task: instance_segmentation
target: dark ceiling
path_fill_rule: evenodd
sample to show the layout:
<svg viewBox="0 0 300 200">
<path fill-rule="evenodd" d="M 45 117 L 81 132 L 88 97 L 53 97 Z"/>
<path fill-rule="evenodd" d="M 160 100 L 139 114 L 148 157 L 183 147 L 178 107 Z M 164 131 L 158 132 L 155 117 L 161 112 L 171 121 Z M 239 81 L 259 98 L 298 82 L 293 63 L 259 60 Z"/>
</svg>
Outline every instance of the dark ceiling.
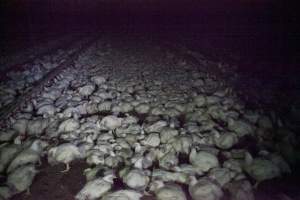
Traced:
<svg viewBox="0 0 300 200">
<path fill-rule="evenodd" d="M 196 34 L 206 34 L 206 37 L 214 37 L 215 35 L 229 38 L 229 42 L 231 46 L 238 44 L 241 39 L 240 47 L 252 48 L 252 51 L 259 51 L 263 52 L 278 50 L 276 54 L 286 53 L 286 48 L 297 49 L 296 43 L 299 39 L 297 17 L 296 7 L 290 2 L 285 1 L 263 0 L 163 0 L 53 0 L 2 0 L 0 3 L 1 8 L 0 15 L 0 21 L 2 29 L 1 35 L 8 35 L 12 38 L 19 34 L 32 33 L 56 32 L 68 30 L 72 30 L 75 27 L 80 27 L 82 31 L 91 28 L 102 28 L 106 26 L 117 27 L 155 27 L 155 30 L 193 31 Z M 270 45 L 268 50 L 261 48 Z M 189 27 L 196 27 L 194 30 Z M 255 46 L 256 43 L 261 46 Z"/>
</svg>

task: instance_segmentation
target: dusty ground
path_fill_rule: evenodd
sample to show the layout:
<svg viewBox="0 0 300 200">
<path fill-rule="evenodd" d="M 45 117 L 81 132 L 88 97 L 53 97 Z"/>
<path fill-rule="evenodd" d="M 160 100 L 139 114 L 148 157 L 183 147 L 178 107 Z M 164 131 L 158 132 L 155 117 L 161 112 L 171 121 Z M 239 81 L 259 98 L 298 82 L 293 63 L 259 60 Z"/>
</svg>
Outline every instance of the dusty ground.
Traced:
<svg viewBox="0 0 300 200">
<path fill-rule="evenodd" d="M 12 200 L 37 200 L 41 199 L 46 200 L 52 200 L 56 199 L 63 200 L 73 200 L 76 193 L 82 188 L 85 183 L 85 178 L 82 172 L 88 166 L 83 162 L 76 162 L 71 165 L 71 170 L 67 173 L 61 173 L 61 171 L 65 169 L 63 164 L 54 166 L 51 166 L 47 164 L 43 165 L 33 184 L 30 189 L 31 194 L 27 195 L 26 193 L 22 193 L 13 197 Z"/>
</svg>

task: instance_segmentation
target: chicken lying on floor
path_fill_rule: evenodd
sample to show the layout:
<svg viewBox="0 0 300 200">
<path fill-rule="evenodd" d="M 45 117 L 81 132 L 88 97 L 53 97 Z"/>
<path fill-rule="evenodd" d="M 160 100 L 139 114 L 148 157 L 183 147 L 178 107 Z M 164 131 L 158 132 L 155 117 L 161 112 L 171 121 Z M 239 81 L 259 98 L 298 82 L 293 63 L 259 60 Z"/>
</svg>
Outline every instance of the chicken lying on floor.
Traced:
<svg viewBox="0 0 300 200">
<path fill-rule="evenodd" d="M 244 166 L 245 170 L 252 178 L 256 180 L 255 188 L 257 188 L 260 182 L 271 179 L 277 177 L 279 177 L 281 174 L 280 170 L 275 164 L 268 160 L 259 158 L 257 158 L 249 162 Z"/>
<path fill-rule="evenodd" d="M 35 168 L 35 166 L 31 164 L 29 165 L 27 165 L 20 167 L 8 175 L 7 180 L 7 185 L 11 188 L 12 188 L 18 193 L 22 192 L 26 190 L 29 191 L 29 188 L 35 176 L 38 172 Z"/>
<path fill-rule="evenodd" d="M 106 193 L 112 188 L 113 180 L 116 177 L 113 171 L 110 171 L 106 172 L 103 178 L 98 178 L 88 182 L 86 184 L 75 197 L 76 200 L 93 200 L 97 199 L 101 197 Z"/>
</svg>

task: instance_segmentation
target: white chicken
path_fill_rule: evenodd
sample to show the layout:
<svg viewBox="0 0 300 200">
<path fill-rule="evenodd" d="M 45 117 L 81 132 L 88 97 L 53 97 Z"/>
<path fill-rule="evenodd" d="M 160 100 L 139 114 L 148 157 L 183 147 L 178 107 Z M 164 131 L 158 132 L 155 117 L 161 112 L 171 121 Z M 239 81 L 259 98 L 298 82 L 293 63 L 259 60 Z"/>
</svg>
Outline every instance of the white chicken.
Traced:
<svg viewBox="0 0 300 200">
<path fill-rule="evenodd" d="M 0 143 L 12 141 L 16 135 L 16 131 L 11 129 L 12 130 L 2 131 L 0 128 Z"/>
<path fill-rule="evenodd" d="M 49 124 L 49 119 L 38 118 L 33 120 L 28 121 L 26 132 L 27 135 L 41 135 L 45 129 L 46 129 Z"/>
<path fill-rule="evenodd" d="M 202 178 L 198 180 L 193 176 L 192 175 L 191 180 L 189 186 L 189 192 L 193 200 L 217 200 L 221 199 L 223 195 L 223 191 L 222 190 L 218 185 L 213 182 L 208 178 Z"/>
<path fill-rule="evenodd" d="M 98 125 L 100 129 L 109 130 L 114 130 L 120 127 L 121 127 L 122 123 L 122 118 L 119 118 L 113 115 L 111 115 L 104 117 L 99 123 L 98 121 Z"/>
<path fill-rule="evenodd" d="M 30 164 L 34 164 L 38 163 L 41 164 L 41 162 L 40 158 L 43 151 L 48 145 L 49 144 L 45 141 L 43 141 L 41 140 L 37 139 L 33 141 L 31 140 L 26 141 L 23 145 L 25 148 L 18 154 L 16 154 L 15 158 L 12 160 L 7 169 L 8 174 L 9 173 L 15 169 L 23 165 Z"/>
<path fill-rule="evenodd" d="M 147 175 L 147 171 L 140 170 L 138 169 L 128 170 L 128 172 L 126 168 L 125 167 L 124 172 L 123 170 L 124 174 L 120 174 L 123 180 L 123 181 L 128 187 L 139 190 L 142 190 L 146 188 L 150 180 L 150 179 Z"/>
<path fill-rule="evenodd" d="M 23 165 L 30 164 L 34 164 L 38 163 L 41 164 L 40 157 L 39 153 L 38 152 L 33 150 L 29 148 L 24 150 L 15 157 L 8 167 L 7 170 L 8 173 L 12 172 L 14 170 L 19 167 Z"/>
<path fill-rule="evenodd" d="M 45 149 L 49 146 L 49 143 L 46 141 L 38 139 L 37 139 L 32 142 L 30 142 L 29 147 L 29 149 L 33 150 L 39 153 L 39 154 L 43 154 Z"/>
<path fill-rule="evenodd" d="M 7 181 L 7 185 L 12 188 L 16 190 L 18 192 L 22 192 L 26 190 L 30 191 L 29 190 L 29 188 L 35 176 L 38 172 L 35 168 L 34 165 L 26 165 L 21 167 L 20 167 L 8 175 Z"/>
<path fill-rule="evenodd" d="M 230 199 L 233 200 L 253 200 L 255 199 L 252 186 L 250 182 L 246 180 L 237 180 L 226 184 L 225 187 L 225 188 L 229 193 L 231 197 Z"/>
<path fill-rule="evenodd" d="M 244 169 L 252 178 L 256 180 L 256 183 L 254 187 L 256 188 L 260 182 L 266 180 L 271 179 L 277 177 L 279 177 L 281 174 L 280 168 L 270 161 L 265 159 L 259 158 L 257 158 L 252 161 L 246 162 Z"/>
<path fill-rule="evenodd" d="M 8 199 L 12 197 L 13 195 L 13 191 L 7 186 L 0 186 L 0 200 Z"/>
<path fill-rule="evenodd" d="M 181 200 L 186 200 L 186 197 L 184 192 L 180 186 L 175 184 L 166 184 L 166 185 L 161 181 L 157 180 L 153 182 L 152 181 L 152 186 L 151 188 L 154 192 L 157 200 L 174 200 L 172 199 Z"/>
<path fill-rule="evenodd" d="M 58 132 L 60 133 L 65 132 L 70 132 L 75 131 L 80 128 L 80 124 L 78 120 L 71 118 L 69 119 L 68 119 L 62 122 L 61 123 L 58 128 Z"/>
<path fill-rule="evenodd" d="M 14 122 L 12 127 L 17 133 L 21 134 L 25 134 L 26 132 L 27 127 L 28 123 L 28 119 L 19 119 Z"/>
<path fill-rule="evenodd" d="M 219 162 L 217 157 L 213 154 L 205 151 L 195 152 L 197 151 L 193 148 L 190 153 L 189 158 L 191 164 L 196 167 L 200 170 L 204 172 L 206 172 L 212 168 L 217 167 L 219 166 Z"/>
<path fill-rule="evenodd" d="M 133 190 L 121 190 L 111 193 L 108 194 L 103 197 L 102 200 L 140 200 L 142 196 L 142 194 Z"/>
<path fill-rule="evenodd" d="M 112 171 L 110 171 L 102 178 L 98 178 L 88 182 L 86 184 L 79 192 L 75 197 L 76 200 L 93 200 L 97 199 L 101 197 L 106 193 L 112 188 L 113 180 L 116 177 Z"/>
<path fill-rule="evenodd" d="M 11 161 L 15 156 L 17 153 L 21 151 L 21 146 L 19 145 L 11 144 L 13 145 L 9 145 L 2 147 L 1 146 L 0 153 L 0 173 L 4 171 Z"/>
<path fill-rule="evenodd" d="M 53 148 L 49 149 L 48 154 L 48 162 L 53 165 L 54 164 L 59 163 L 63 163 L 66 165 L 66 169 L 61 172 L 65 173 L 63 172 L 67 172 L 70 170 L 70 166 L 69 163 L 76 159 L 78 159 L 82 157 L 82 155 L 78 147 L 70 143 L 65 143 Z"/>
</svg>

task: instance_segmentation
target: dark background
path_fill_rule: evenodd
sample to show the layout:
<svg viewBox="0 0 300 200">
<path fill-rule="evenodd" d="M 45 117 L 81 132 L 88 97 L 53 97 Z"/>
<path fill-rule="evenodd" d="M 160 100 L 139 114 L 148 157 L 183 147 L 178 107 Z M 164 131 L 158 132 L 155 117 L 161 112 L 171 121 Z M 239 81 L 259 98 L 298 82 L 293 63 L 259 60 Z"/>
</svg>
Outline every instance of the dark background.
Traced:
<svg viewBox="0 0 300 200">
<path fill-rule="evenodd" d="M 261 68 L 274 68 L 275 64 L 278 71 L 289 69 L 294 70 L 300 56 L 297 44 L 299 38 L 296 7 L 291 1 L 251 0 L 168 0 L 80 0 L 2 0 L 0 22 L 2 28 L 0 42 L 2 54 L 6 55 L 19 50 L 23 47 L 35 45 L 41 41 L 69 33 L 91 33 L 95 31 L 122 31 L 126 34 L 138 33 L 157 38 L 183 42 L 190 47 L 212 55 L 225 57 L 225 59 L 241 62 L 240 66 L 260 63 Z"/>
</svg>

